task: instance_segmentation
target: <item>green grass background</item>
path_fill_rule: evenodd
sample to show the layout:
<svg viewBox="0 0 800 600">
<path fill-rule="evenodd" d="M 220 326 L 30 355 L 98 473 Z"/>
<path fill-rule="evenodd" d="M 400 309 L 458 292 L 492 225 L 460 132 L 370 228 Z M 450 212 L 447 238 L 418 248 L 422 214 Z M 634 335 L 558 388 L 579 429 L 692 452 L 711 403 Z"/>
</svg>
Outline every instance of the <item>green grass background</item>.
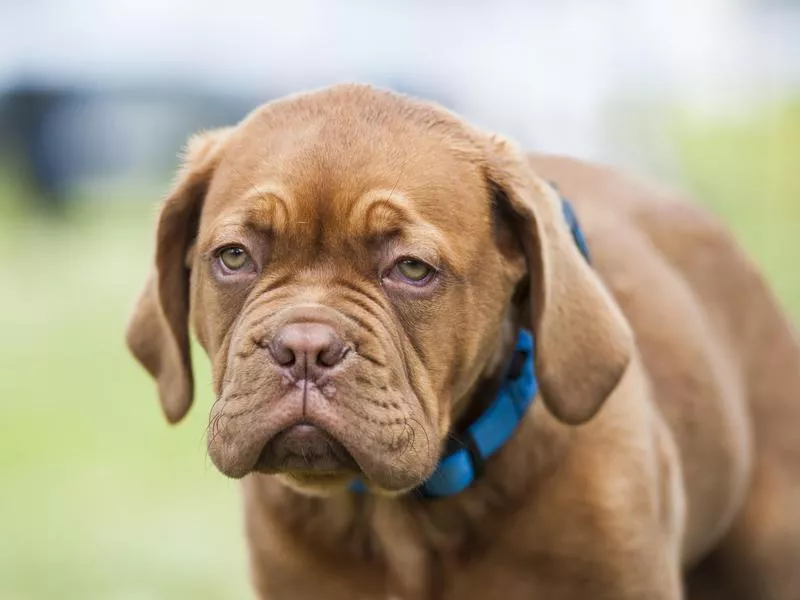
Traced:
<svg viewBox="0 0 800 600">
<path fill-rule="evenodd" d="M 152 383 L 127 355 L 122 339 L 126 317 L 145 275 L 151 253 L 152 207 L 95 204 L 84 205 L 63 224 L 11 218 L 0 229 L 0 490 L 0 600 L 66 599 L 103 600 L 197 599 L 210 600 L 249 598 L 237 485 L 216 472 L 205 455 L 205 423 L 210 403 L 210 378 L 204 362 L 197 359 L 199 396 L 189 419 L 176 428 L 164 424 Z"/>
<path fill-rule="evenodd" d="M 8 190 L 0 194 L 0 600 L 156 600 L 225 600 L 250 598 L 237 485 L 218 474 L 205 455 L 204 431 L 210 403 L 208 370 L 202 357 L 196 357 L 199 396 L 188 420 L 175 428 L 164 424 L 151 382 L 128 356 L 122 342 L 124 324 L 151 257 L 152 203 L 79 202 L 63 222 L 36 219 L 20 209 L 18 194 Z M 800 239 L 800 105 L 781 105 L 744 119 L 707 121 L 676 114 L 672 128 L 685 181 L 678 182 L 723 216 L 763 268 L 794 315 L 800 314 L 800 283 L 797 276 Z"/>
</svg>

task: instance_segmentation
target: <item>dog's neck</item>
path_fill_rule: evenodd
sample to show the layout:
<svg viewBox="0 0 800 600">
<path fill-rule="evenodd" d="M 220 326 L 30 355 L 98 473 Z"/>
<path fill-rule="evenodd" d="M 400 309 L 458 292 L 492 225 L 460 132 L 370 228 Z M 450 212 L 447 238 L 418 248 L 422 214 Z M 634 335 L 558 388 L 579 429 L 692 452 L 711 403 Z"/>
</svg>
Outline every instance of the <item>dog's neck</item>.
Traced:
<svg viewBox="0 0 800 600">
<path fill-rule="evenodd" d="M 248 515 L 252 519 L 263 519 L 269 529 L 280 528 L 290 543 L 333 563 L 343 559 L 381 569 L 394 586 L 408 594 L 419 585 L 436 586 L 435 570 L 431 565 L 481 551 L 501 522 L 529 492 L 534 482 L 554 467 L 556 450 L 561 446 L 556 435 L 546 427 L 540 432 L 530 413 L 511 440 L 487 462 L 485 474 L 462 493 L 439 499 L 423 499 L 411 494 L 395 497 L 388 497 L 348 492 L 327 497 L 308 497 L 286 488 L 274 478 L 266 475 L 251 475 L 246 481 L 247 502 L 254 502 Z M 504 373 L 514 352 L 515 327 L 505 327 L 496 351 L 455 419 L 455 427 L 465 427 L 493 401 L 502 383 Z"/>
<path fill-rule="evenodd" d="M 495 399 L 503 384 L 505 374 L 514 355 L 517 332 L 519 328 L 514 310 L 511 309 L 501 328 L 500 338 L 476 381 L 471 387 L 464 399 L 457 401 L 453 410 L 453 425 L 450 430 L 457 432 L 463 431 L 481 415 Z"/>
</svg>

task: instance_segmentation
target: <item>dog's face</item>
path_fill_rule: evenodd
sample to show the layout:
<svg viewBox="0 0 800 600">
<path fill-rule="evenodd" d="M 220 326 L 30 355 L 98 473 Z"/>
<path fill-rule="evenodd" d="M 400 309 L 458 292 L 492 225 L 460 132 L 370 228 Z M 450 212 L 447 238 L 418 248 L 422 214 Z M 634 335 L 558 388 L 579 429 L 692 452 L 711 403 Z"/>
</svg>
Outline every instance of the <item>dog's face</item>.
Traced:
<svg viewBox="0 0 800 600">
<path fill-rule="evenodd" d="M 156 267 L 129 326 L 128 341 L 135 354 L 158 381 L 163 408 L 172 422 L 187 412 L 193 394 L 188 344 L 189 323 L 212 362 L 216 396 L 208 436 L 209 454 L 222 473 L 237 478 L 254 471 L 279 474 L 287 484 L 313 494 L 340 489 L 359 475 L 375 491 L 395 493 L 420 485 L 434 470 L 455 414 L 464 409 L 477 383 L 501 370 L 518 326 L 532 327 L 537 341 L 537 368 L 548 407 L 566 422 L 581 422 L 591 417 L 621 376 L 629 357 L 631 341 L 625 324 L 571 241 L 554 192 L 532 175 L 523 159 L 508 143 L 479 133 L 439 108 L 360 86 L 343 86 L 266 105 L 236 127 L 202 134 L 190 142 L 183 172 L 161 213 L 157 238 Z"/>
</svg>

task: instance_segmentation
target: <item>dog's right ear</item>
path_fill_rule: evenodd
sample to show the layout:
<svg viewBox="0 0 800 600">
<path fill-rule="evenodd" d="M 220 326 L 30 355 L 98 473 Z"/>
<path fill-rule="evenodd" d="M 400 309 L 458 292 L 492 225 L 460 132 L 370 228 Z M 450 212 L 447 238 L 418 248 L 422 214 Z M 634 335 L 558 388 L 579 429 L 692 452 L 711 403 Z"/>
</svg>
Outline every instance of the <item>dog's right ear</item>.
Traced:
<svg viewBox="0 0 800 600">
<path fill-rule="evenodd" d="M 546 407 L 562 422 L 574 425 L 584 423 L 594 416 L 622 378 L 634 354 L 634 340 L 630 326 L 609 292 L 581 254 L 563 214 L 562 201 L 552 187 L 537 177 L 524 156 L 515 144 L 496 136 L 492 139 L 487 169 L 487 176 L 497 205 L 505 208 L 511 214 L 511 230 L 516 233 L 527 262 L 529 289 L 525 299 L 526 308 L 522 310 L 534 335 L 536 372 Z"/>
<path fill-rule="evenodd" d="M 176 182 L 161 209 L 157 225 L 155 263 L 136 305 L 126 331 L 126 342 L 132 353 L 156 381 L 162 409 L 169 422 L 176 423 L 184 417 L 190 408 L 193 396 L 193 381 L 189 342 L 189 267 L 186 263 L 186 254 L 196 235 L 202 205 L 211 178 L 222 158 L 222 149 L 232 129 L 224 128 L 201 133 L 191 138 L 184 154 L 183 163 Z"/>
</svg>

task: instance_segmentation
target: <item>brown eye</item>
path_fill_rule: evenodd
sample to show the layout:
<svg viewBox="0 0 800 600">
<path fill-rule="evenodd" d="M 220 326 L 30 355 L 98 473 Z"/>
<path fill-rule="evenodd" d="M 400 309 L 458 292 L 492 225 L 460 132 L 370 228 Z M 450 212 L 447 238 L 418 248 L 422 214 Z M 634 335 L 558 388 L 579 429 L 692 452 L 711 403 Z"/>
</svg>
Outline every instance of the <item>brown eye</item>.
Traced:
<svg viewBox="0 0 800 600">
<path fill-rule="evenodd" d="M 434 269 L 429 265 L 421 261 L 413 259 L 403 259 L 395 265 L 394 270 L 400 279 L 404 280 L 409 283 L 420 285 L 426 283 L 434 273 Z"/>
<path fill-rule="evenodd" d="M 223 266 L 230 271 L 238 271 L 242 269 L 250 263 L 250 257 L 244 248 L 237 246 L 231 246 L 222 249 L 218 254 L 218 257 Z"/>
</svg>

